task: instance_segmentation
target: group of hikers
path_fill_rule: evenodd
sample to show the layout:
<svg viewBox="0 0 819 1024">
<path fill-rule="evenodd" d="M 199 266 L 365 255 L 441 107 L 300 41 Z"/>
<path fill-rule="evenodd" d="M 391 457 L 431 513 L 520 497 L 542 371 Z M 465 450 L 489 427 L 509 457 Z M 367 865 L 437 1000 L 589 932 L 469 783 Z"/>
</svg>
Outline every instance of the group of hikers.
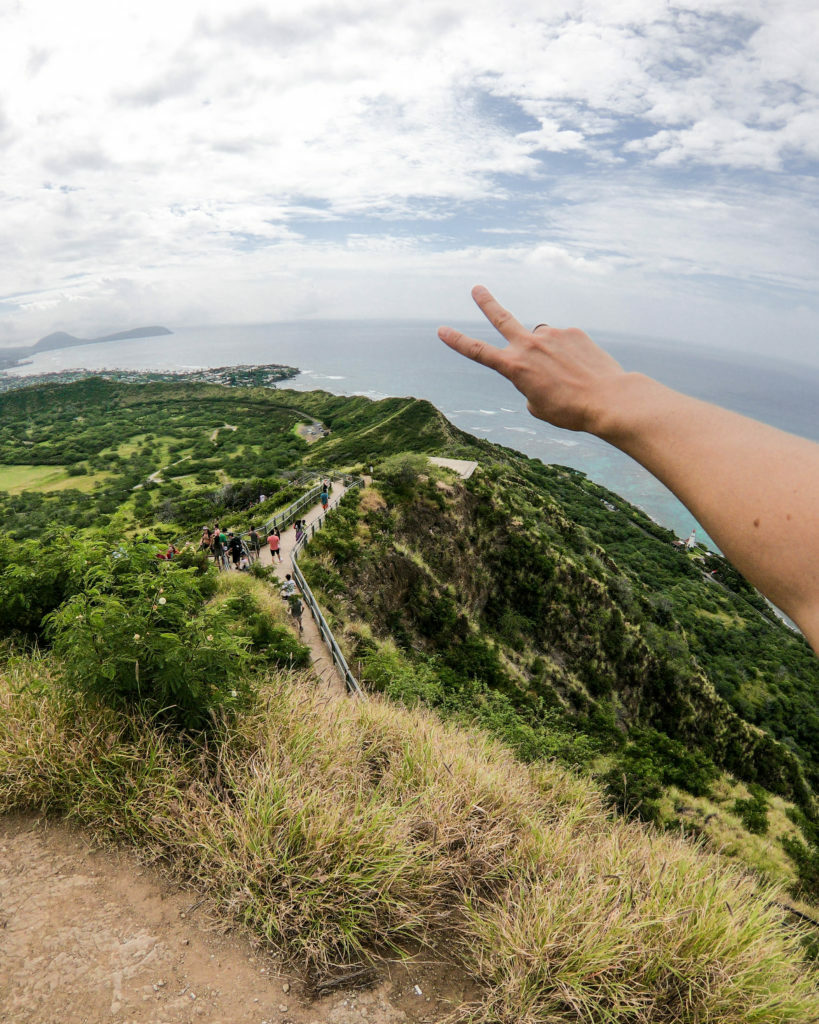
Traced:
<svg viewBox="0 0 819 1024">
<path fill-rule="evenodd" d="M 267 543 L 273 561 L 282 562 L 281 545 L 281 533 L 278 527 L 270 526 L 265 539 L 252 523 L 247 535 L 224 529 L 217 521 L 212 528 L 206 525 L 202 529 L 199 550 L 207 552 L 221 571 L 249 571 L 252 563 L 258 561 L 263 544 Z M 280 593 L 289 603 L 291 613 L 298 624 L 299 632 L 303 632 L 302 618 L 304 608 L 296 583 L 287 573 Z M 331 482 L 325 479 L 322 483 L 319 498 L 324 513 L 328 511 Z M 305 519 L 297 519 L 292 523 L 297 545 L 306 536 L 307 524 Z M 167 553 L 159 553 L 156 557 L 172 559 L 178 550 L 171 544 Z"/>
<path fill-rule="evenodd" d="M 241 534 L 227 531 L 216 522 L 212 528 L 203 526 L 199 549 L 212 555 L 219 570 L 230 571 L 231 569 L 245 571 L 249 570 L 251 562 L 258 559 L 261 546 L 261 539 L 256 529 L 252 525 L 246 540 Z M 278 546 L 279 538 L 277 534 L 276 541 Z"/>
</svg>

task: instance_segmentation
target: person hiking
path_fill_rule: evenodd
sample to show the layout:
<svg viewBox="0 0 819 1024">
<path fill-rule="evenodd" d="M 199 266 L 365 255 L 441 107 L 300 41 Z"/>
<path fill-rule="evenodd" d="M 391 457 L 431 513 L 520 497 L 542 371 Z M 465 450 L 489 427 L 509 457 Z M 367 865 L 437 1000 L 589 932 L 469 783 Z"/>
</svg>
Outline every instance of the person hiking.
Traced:
<svg viewBox="0 0 819 1024">
<path fill-rule="evenodd" d="M 245 546 L 240 535 L 230 532 L 228 535 L 228 550 L 233 563 L 234 568 L 238 570 L 239 565 L 241 561 L 242 556 L 245 552 Z"/>
<path fill-rule="evenodd" d="M 199 550 L 205 550 L 209 552 L 211 547 L 211 542 L 212 540 L 210 530 L 206 525 L 202 529 L 202 534 L 199 546 Z"/>
<path fill-rule="evenodd" d="M 323 511 L 326 512 L 328 507 L 329 499 L 329 494 L 327 489 L 327 485 L 323 485 L 323 489 L 320 495 L 320 501 L 322 505 Z"/>
<path fill-rule="evenodd" d="M 527 398 L 529 413 L 556 426 L 590 433 L 616 446 L 646 468 L 682 501 L 739 571 L 798 624 L 813 649 L 819 654 L 819 533 L 815 528 L 819 503 L 819 444 L 675 391 L 640 373 L 627 372 L 580 329 L 557 329 L 543 323 L 528 331 L 481 285 L 471 291 L 475 303 L 508 344 L 504 349 L 446 327 L 439 328 L 438 337 L 453 350 L 505 376 Z"/>
<path fill-rule="evenodd" d="M 222 542 L 222 536 L 216 527 L 212 535 L 211 545 L 211 549 L 216 565 L 220 570 L 224 568 L 224 562 L 223 560 L 224 550 Z"/>
<path fill-rule="evenodd" d="M 261 540 L 254 526 L 251 524 L 247 543 L 250 560 L 254 561 L 258 560 L 261 546 Z"/>
<path fill-rule="evenodd" d="M 280 546 L 281 542 L 279 532 L 273 528 L 268 534 L 267 541 L 271 556 L 271 561 L 275 555 L 280 563 L 282 560 Z"/>
<path fill-rule="evenodd" d="M 297 593 L 297 586 L 290 573 L 285 575 L 285 581 L 281 588 L 280 593 L 282 597 L 286 599 Z"/>
<path fill-rule="evenodd" d="M 296 592 L 293 595 L 289 597 L 290 611 L 296 622 L 298 623 L 299 633 L 303 633 L 303 624 L 302 620 L 304 609 L 304 605 L 300 597 Z"/>
</svg>

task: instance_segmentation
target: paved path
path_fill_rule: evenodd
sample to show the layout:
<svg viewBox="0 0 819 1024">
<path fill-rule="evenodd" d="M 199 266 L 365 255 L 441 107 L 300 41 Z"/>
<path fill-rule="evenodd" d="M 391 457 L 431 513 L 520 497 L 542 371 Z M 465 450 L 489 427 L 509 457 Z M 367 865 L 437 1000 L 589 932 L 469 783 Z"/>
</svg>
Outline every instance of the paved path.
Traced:
<svg viewBox="0 0 819 1024">
<path fill-rule="evenodd" d="M 345 682 L 333 662 L 328 649 L 321 637 L 317 625 L 305 606 L 302 641 L 310 647 L 313 668 L 319 682 L 335 695 L 346 695 L 347 691 Z M 281 562 L 272 558 L 269 548 L 265 544 L 260 553 L 260 564 L 272 567 L 283 584 L 286 573 L 292 573 L 292 554 L 296 544 L 295 531 L 292 525 L 281 533 Z M 300 515 L 306 522 L 308 535 L 312 526 L 324 518 L 322 504 L 318 503 Z M 340 481 L 334 479 L 330 496 L 331 506 L 335 505 L 346 492 L 348 488 Z"/>
</svg>

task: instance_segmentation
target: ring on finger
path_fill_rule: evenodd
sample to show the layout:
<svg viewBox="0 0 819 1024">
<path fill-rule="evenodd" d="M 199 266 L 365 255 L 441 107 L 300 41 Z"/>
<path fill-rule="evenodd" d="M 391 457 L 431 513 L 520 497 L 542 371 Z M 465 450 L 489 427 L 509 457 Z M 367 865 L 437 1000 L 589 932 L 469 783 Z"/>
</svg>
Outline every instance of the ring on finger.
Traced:
<svg viewBox="0 0 819 1024">
<path fill-rule="evenodd" d="M 549 327 L 549 325 L 545 323 L 539 323 L 532 329 L 532 333 L 536 332 L 540 327 Z"/>
</svg>

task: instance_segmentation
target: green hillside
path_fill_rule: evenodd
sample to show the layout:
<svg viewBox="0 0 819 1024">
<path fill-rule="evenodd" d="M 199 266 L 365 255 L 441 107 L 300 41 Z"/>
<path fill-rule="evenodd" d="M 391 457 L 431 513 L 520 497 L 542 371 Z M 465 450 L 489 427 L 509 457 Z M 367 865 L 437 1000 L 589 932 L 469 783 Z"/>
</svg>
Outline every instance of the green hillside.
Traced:
<svg viewBox="0 0 819 1024">
<path fill-rule="evenodd" d="M 417 941 L 446 944 L 454 921 L 471 921 L 456 955 L 486 984 L 504 989 L 473 1020 L 568 1020 L 571 1007 L 584 1007 L 590 1020 L 811 1020 L 802 980 L 787 1011 L 774 964 L 817 952 L 817 932 L 799 934 L 792 918 L 767 919 L 754 939 L 754 896 L 736 897 L 745 909 L 728 929 L 730 956 L 745 942 L 780 951 L 746 966 L 749 991 L 778 993 L 772 1002 L 731 1002 L 714 980 L 697 982 L 696 999 L 671 984 L 676 970 L 696 975 L 695 955 L 626 969 L 631 940 L 647 955 L 653 939 L 617 925 L 610 978 L 603 965 L 560 975 L 582 995 L 543 996 L 552 983 L 487 951 L 528 948 L 543 920 L 501 917 L 504 901 L 530 899 L 543 915 L 556 894 L 534 890 L 549 871 L 572 872 L 571 900 L 586 907 L 589 942 L 600 931 L 592 908 L 614 906 L 590 879 L 638 872 L 635 857 L 653 865 L 637 888 L 662 901 L 661 862 L 701 879 L 667 913 L 684 915 L 699 902 L 716 870 L 738 879 L 724 855 L 752 869 L 765 907 L 783 902 L 782 886 L 810 917 L 819 901 L 819 669 L 814 655 L 725 560 L 700 548 L 687 553 L 643 513 L 574 470 L 544 464 L 462 433 L 426 402 L 184 382 L 132 383 L 91 379 L 0 394 L 0 478 L 14 483 L 0 498 L 6 531 L 0 546 L 0 616 L 8 722 L 0 737 L 0 807 L 34 806 L 74 814 L 102 833 L 128 836 L 174 862 L 177 852 L 153 769 L 130 775 L 143 756 L 183 777 L 202 770 L 202 805 L 190 809 L 198 830 L 245 808 L 228 841 L 208 831 L 214 875 L 229 893 L 237 858 L 250 866 L 262 841 L 250 808 L 257 806 L 271 837 L 297 812 L 301 839 L 291 833 L 278 882 L 261 863 L 252 901 L 230 911 L 271 939 L 314 961 L 352 960 Z M 242 529 L 287 505 L 318 473 L 371 471 L 372 485 L 347 495 L 300 562 L 355 670 L 373 697 L 373 713 L 345 713 L 344 735 L 332 735 L 332 713 L 301 709 L 300 682 L 276 673 L 307 659 L 262 572 L 258 580 L 222 578 L 192 551 L 168 567 L 152 557 L 158 541 L 197 539 L 199 526 L 216 518 Z M 485 770 L 496 781 L 473 800 L 490 822 L 510 825 L 505 839 L 488 831 L 465 860 L 440 860 L 448 801 Z M 387 900 L 372 918 L 352 886 L 354 846 L 376 832 L 386 875 L 371 885 Z M 320 811 L 314 795 L 338 784 L 339 814 L 363 833 L 346 832 L 337 873 L 323 862 Z M 281 745 L 275 809 L 237 765 L 263 747 L 268 728 Z M 419 894 L 439 886 L 436 864 L 449 874 L 426 911 L 414 909 L 395 872 L 417 853 Z M 265 917 L 264 902 L 287 888 L 311 930 L 302 944 L 291 925 Z M 563 801 L 573 853 L 558 870 L 550 859 L 549 822 Z M 478 461 L 468 482 L 428 462 L 431 454 Z M 312 870 L 332 881 L 320 899 L 294 882 Z M 424 812 L 399 814 L 409 777 Z M 188 754 L 204 731 L 223 753 Z M 449 766 L 429 791 L 424 790 L 439 753 Z M 632 853 L 621 863 L 608 845 L 615 832 Z M 579 861 L 585 821 L 595 866 Z M 153 728 L 184 731 L 166 750 Z M 242 830 L 255 834 L 242 856 L 232 848 Z M 711 861 L 687 841 L 693 834 L 712 846 Z M 469 797 L 455 834 L 475 821 Z M 128 784 L 128 812 L 115 809 L 119 787 Z M 187 785 L 172 783 L 165 795 L 178 803 Z M 516 762 L 514 794 L 500 783 Z M 495 841 L 516 852 L 497 860 Z M 80 766 L 98 764 L 93 785 Z M 111 770 L 108 793 L 92 795 Z M 538 819 L 524 822 L 526 800 Z M 150 808 L 135 810 L 146 791 Z"/>
</svg>

